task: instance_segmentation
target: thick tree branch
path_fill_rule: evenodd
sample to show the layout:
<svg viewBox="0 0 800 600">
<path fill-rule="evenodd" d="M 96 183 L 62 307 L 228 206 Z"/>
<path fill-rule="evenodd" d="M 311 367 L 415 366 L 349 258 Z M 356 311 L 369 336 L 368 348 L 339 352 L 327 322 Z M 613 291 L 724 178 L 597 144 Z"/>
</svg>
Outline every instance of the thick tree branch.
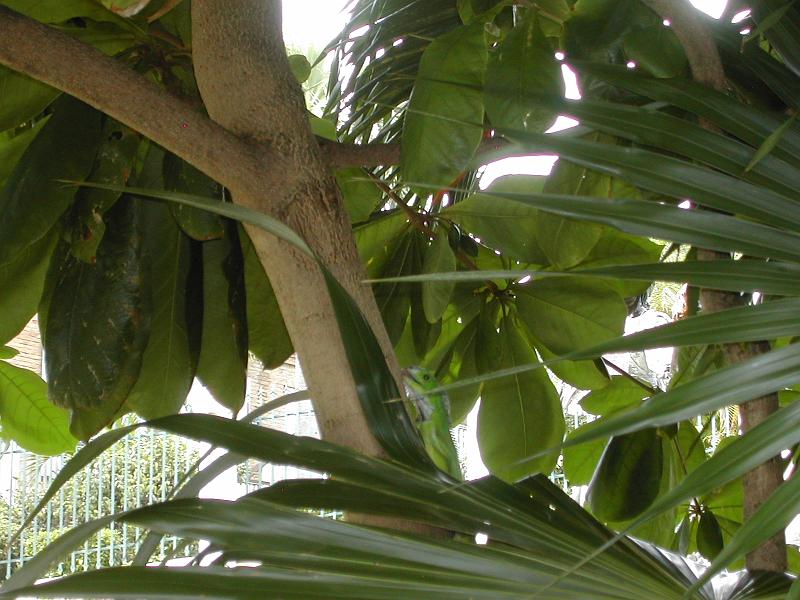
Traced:
<svg viewBox="0 0 800 600">
<path fill-rule="evenodd" d="M 93 48 L 41 23 L 0 6 L 0 64 L 44 82 L 85 102 L 146 136 L 186 160 L 224 185 L 228 185 L 233 178 L 257 181 L 268 163 L 271 167 L 282 160 L 274 151 L 243 141 L 180 99 L 169 94 L 122 64 Z"/>
<path fill-rule="evenodd" d="M 711 33 L 702 21 L 704 17 L 685 0 L 642 0 L 662 18 L 669 20 L 674 31 L 684 47 L 694 79 L 718 91 L 726 91 L 727 85 L 721 58 Z M 776 457 L 744 476 L 744 518 L 749 519 L 783 482 L 780 460 Z M 747 555 L 747 568 L 751 571 L 766 571 L 783 572 L 788 568 L 785 535 L 781 532 Z M 778 398 L 776 393 L 750 401 L 740 406 L 742 429 L 745 433 L 778 410 Z M 705 289 L 700 292 L 701 303 L 704 311 L 715 312 L 739 305 L 742 300 L 735 294 Z M 770 351 L 768 342 L 745 344 L 728 344 L 723 347 L 727 361 L 733 365 L 753 356 Z M 715 260 L 728 257 L 710 250 L 698 249 L 699 260 Z M 704 127 L 717 129 L 709 123 L 701 123 Z"/>
<path fill-rule="evenodd" d="M 400 161 L 400 143 L 347 144 L 322 140 L 319 145 L 328 163 L 332 169 L 337 169 L 351 167 L 372 167 L 397 165 Z"/>
</svg>

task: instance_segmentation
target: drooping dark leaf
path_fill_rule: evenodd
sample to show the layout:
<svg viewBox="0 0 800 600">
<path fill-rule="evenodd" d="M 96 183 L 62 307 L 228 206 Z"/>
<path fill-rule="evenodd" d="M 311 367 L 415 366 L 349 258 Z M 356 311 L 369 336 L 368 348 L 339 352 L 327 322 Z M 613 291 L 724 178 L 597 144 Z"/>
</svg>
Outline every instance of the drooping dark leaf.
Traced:
<svg viewBox="0 0 800 600">
<path fill-rule="evenodd" d="M 697 545 L 699 552 L 707 559 L 712 561 L 719 555 L 723 548 L 724 543 L 722 533 L 719 522 L 713 512 L 709 510 L 705 510 L 700 516 L 696 532 Z"/>
<path fill-rule="evenodd" d="M 91 188 L 82 188 L 77 192 L 70 223 L 73 235 L 71 252 L 77 258 L 90 263 L 94 261 L 97 249 L 101 242 L 105 231 L 103 216 L 120 197 L 120 192 Z M 103 130 L 104 140 L 99 146 L 93 169 L 89 176 L 89 180 L 100 183 L 123 185 L 127 182 L 133 171 L 133 161 L 141 140 L 138 134 L 116 122 L 108 120 Z"/>
<path fill-rule="evenodd" d="M 659 492 L 664 464 L 662 444 L 656 429 L 647 429 L 640 431 L 612 438 L 603 455 L 590 485 L 587 501 L 593 513 L 603 521 L 626 521 L 639 515 L 651 505 Z"/>
<path fill-rule="evenodd" d="M 219 402 L 236 414 L 244 402 L 246 384 L 248 353 L 248 331 L 245 282 L 245 266 L 236 224 L 228 221 L 225 227 L 225 236 L 221 239 L 207 242 L 202 245 L 203 259 L 203 317 L 202 340 L 197 376 Z"/>
<path fill-rule="evenodd" d="M 138 375 L 150 331 L 150 300 L 147 288 L 147 274 L 142 263 L 142 238 L 144 225 L 141 206 L 135 201 L 125 200 L 106 213 L 106 234 L 98 250 L 96 263 L 88 264 L 70 256 L 63 261 L 55 260 L 53 264 L 58 270 L 48 307 L 44 339 L 49 396 L 55 404 L 74 410 L 71 428 L 76 437 L 86 439 L 108 424 L 123 404 Z M 103 415 L 90 419 L 92 427 L 84 427 L 81 413 Z M 62 242 L 59 252 L 68 253 L 68 246 Z"/>
<path fill-rule="evenodd" d="M 191 299 L 187 293 L 191 272 L 191 240 L 179 229 L 166 204 L 138 201 L 142 206 L 146 228 L 144 239 L 143 263 L 149 271 L 151 280 L 152 314 L 151 334 L 146 347 L 139 376 L 127 399 L 127 406 L 144 418 L 155 418 L 177 412 L 185 400 L 195 375 L 196 361 L 192 354 L 190 328 L 201 328 L 202 322 L 189 322 L 188 318 Z"/>
<path fill-rule="evenodd" d="M 245 270 L 246 310 L 249 349 L 267 369 L 273 369 L 281 365 L 293 353 L 293 346 L 286 329 L 285 324 L 272 287 L 250 239 L 243 228 L 239 228 L 239 234 Z"/>
</svg>

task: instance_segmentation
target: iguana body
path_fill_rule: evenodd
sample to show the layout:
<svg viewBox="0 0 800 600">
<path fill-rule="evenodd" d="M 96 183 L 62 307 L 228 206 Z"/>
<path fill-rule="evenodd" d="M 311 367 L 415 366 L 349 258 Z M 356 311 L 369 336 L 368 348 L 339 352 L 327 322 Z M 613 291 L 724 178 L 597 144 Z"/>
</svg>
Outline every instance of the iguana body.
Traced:
<svg viewBox="0 0 800 600">
<path fill-rule="evenodd" d="M 450 431 L 450 413 L 449 400 L 444 393 L 430 394 L 430 390 L 435 389 L 439 384 L 432 372 L 422 367 L 411 367 L 405 371 L 406 375 L 406 384 L 409 389 L 409 398 L 417 409 L 417 427 L 427 452 L 437 467 L 454 478 L 459 480 L 463 478 L 457 453 Z"/>
</svg>

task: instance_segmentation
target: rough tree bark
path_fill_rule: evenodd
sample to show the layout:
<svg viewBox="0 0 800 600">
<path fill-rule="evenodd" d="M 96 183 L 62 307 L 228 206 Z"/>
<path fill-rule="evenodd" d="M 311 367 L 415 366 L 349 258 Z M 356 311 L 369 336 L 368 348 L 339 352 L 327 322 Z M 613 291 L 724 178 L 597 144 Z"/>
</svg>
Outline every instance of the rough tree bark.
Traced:
<svg viewBox="0 0 800 600">
<path fill-rule="evenodd" d="M 391 367 L 398 373 L 396 361 L 371 290 L 361 283 L 365 276 L 337 184 L 311 130 L 302 91 L 289 66 L 281 33 L 281 3 L 277 0 L 194 0 L 192 10 L 193 54 L 196 77 L 203 101 L 212 119 L 238 136 L 262 143 L 284 158 L 285 164 L 278 170 L 266 162 L 259 190 L 231 187 L 235 202 L 272 214 L 298 232 L 356 300 L 378 336 Z M 322 436 L 331 441 L 351 446 L 369 454 L 382 454 L 364 419 L 335 322 L 333 308 L 319 269 L 299 251 L 253 227 L 247 229 L 267 270 L 311 390 Z"/>
<path fill-rule="evenodd" d="M 355 299 L 377 335 L 392 370 L 398 374 L 396 360 L 370 289 L 361 283 L 364 274 L 337 186 L 310 130 L 299 85 L 292 76 L 283 48 L 279 0 L 195 0 L 193 7 L 198 81 L 209 111 L 217 123 L 102 53 L 61 33 L 0 6 L 0 63 L 51 85 L 103 111 L 191 163 L 230 189 L 236 202 L 274 216 L 297 230 Z M 346 359 L 325 283 L 314 263 L 261 230 L 249 230 L 265 269 L 272 281 L 291 336 L 305 370 L 324 438 L 372 455 L 384 455 L 365 421 Z"/>
<path fill-rule="evenodd" d="M 662 18 L 669 20 L 686 53 L 693 77 L 696 81 L 721 92 L 727 92 L 727 84 L 721 59 L 712 34 L 702 22 L 699 13 L 684 0 L 642 0 Z M 783 482 L 782 471 L 778 456 L 769 461 L 744 476 L 744 518 L 749 519 Z M 746 564 L 749 571 L 761 571 L 784 572 L 788 568 L 785 534 L 781 532 L 747 555 Z M 742 430 L 746 433 L 779 409 L 777 394 L 770 394 L 739 406 Z M 741 305 L 741 300 L 737 294 L 713 290 L 701 289 L 700 300 L 704 312 L 715 312 Z M 728 363 L 734 364 L 769 351 L 769 344 L 765 342 L 743 344 L 729 344 L 722 347 Z M 729 257 L 714 251 L 700 249 L 698 253 L 698 260 L 716 260 Z M 709 123 L 701 123 L 704 127 L 717 129 Z"/>
</svg>

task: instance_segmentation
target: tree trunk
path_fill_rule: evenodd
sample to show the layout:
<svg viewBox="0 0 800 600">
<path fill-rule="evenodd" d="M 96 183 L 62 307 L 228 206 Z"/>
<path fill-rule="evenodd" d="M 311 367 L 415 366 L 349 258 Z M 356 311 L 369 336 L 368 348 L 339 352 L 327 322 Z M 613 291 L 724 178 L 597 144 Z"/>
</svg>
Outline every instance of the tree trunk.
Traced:
<svg viewBox="0 0 800 600">
<path fill-rule="evenodd" d="M 302 91 L 289 66 L 281 34 L 281 8 L 279 0 L 194 0 L 192 10 L 194 67 L 201 95 L 212 119 L 237 135 L 265 143 L 286 159 L 279 169 L 265 162 L 263 175 L 254 190 L 253 181 L 230 186 L 235 202 L 274 215 L 299 233 L 354 298 L 377 335 L 392 371 L 398 373 L 397 363 L 370 288 L 361 283 L 365 276 L 338 187 L 311 131 Z M 247 229 L 270 278 L 313 398 L 321 433 L 325 439 L 351 447 L 371 455 L 384 454 L 368 428 L 356 392 L 325 283 L 317 266 L 294 248 L 251 226 Z"/>
</svg>

